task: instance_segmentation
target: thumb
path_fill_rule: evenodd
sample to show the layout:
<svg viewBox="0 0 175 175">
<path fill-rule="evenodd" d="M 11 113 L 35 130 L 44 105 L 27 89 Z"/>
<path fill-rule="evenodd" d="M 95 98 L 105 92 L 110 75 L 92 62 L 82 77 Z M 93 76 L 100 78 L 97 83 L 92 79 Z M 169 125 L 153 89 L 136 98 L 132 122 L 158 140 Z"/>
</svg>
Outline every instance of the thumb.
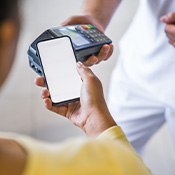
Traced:
<svg viewBox="0 0 175 175">
<path fill-rule="evenodd" d="M 82 64 L 84 63 L 78 62 L 77 65 L 77 70 L 83 82 L 84 81 L 85 81 L 89 79 L 89 77 L 91 77 L 95 76 L 91 70 L 87 67 Z"/>
<path fill-rule="evenodd" d="M 160 20 L 160 21 L 164 23 L 171 24 L 175 23 L 175 13 L 169 13 L 166 15 L 161 17 Z"/>
</svg>

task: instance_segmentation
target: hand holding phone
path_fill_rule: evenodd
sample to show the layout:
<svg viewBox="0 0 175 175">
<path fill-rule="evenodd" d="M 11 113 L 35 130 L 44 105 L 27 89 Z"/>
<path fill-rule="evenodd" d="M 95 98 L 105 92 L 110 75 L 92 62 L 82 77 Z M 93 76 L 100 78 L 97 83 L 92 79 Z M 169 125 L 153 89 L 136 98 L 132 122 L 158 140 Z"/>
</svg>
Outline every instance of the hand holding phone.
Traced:
<svg viewBox="0 0 175 175">
<path fill-rule="evenodd" d="M 50 92 L 46 89 L 45 88 L 42 92 L 42 97 L 44 102 L 47 109 L 60 115 L 64 116 L 70 120 L 77 126 L 81 128 L 87 135 L 92 136 L 96 136 L 98 135 L 105 130 L 112 126 L 116 125 L 116 124 L 111 115 L 106 104 L 103 93 L 102 85 L 100 81 L 93 73 L 89 68 L 80 63 L 77 63 L 77 69 L 80 76 L 82 80 L 82 83 L 80 97 L 80 101 L 76 101 L 62 105 L 57 106 L 53 106 L 51 99 L 49 98 Z M 43 77 L 40 77 L 36 79 L 35 84 L 38 86 L 44 87 L 45 83 Z"/>
</svg>

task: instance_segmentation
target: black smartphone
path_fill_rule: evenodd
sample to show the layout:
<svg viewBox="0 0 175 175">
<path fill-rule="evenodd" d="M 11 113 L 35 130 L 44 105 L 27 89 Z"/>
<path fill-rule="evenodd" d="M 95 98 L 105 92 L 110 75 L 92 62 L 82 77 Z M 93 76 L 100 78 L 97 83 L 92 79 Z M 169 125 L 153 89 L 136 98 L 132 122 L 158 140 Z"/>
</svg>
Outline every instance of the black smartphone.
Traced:
<svg viewBox="0 0 175 175">
<path fill-rule="evenodd" d="M 50 93 L 50 97 L 52 101 L 53 105 L 60 105 L 72 102 L 78 100 L 79 100 L 80 95 L 80 91 L 82 83 L 81 79 L 76 69 L 76 63 L 77 61 L 72 42 L 69 36 L 64 36 L 56 38 L 37 42 L 37 47 L 39 55 L 40 62 L 43 70 L 45 81 Z"/>
</svg>

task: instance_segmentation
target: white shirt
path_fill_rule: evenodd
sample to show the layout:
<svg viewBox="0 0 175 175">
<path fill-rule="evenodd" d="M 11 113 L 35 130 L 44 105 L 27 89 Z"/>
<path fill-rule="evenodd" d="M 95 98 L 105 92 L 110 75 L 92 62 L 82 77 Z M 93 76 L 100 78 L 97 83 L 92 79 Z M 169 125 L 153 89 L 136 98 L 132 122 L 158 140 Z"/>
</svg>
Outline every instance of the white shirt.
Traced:
<svg viewBox="0 0 175 175">
<path fill-rule="evenodd" d="M 166 36 L 164 30 L 165 24 L 160 23 L 160 17 L 170 12 L 175 12 L 175 0 L 140 0 L 139 7 L 133 20 L 129 28 L 123 38 L 120 44 L 120 53 L 119 62 L 122 64 L 118 64 L 123 68 L 117 66 L 113 74 L 113 78 L 115 77 L 114 75 L 118 76 L 121 74 L 121 70 L 125 72 L 129 79 L 140 87 L 144 89 L 148 92 L 154 97 L 163 102 L 169 105 L 175 105 L 175 48 L 169 44 Z M 110 94 L 116 94 L 114 92 Z"/>
</svg>

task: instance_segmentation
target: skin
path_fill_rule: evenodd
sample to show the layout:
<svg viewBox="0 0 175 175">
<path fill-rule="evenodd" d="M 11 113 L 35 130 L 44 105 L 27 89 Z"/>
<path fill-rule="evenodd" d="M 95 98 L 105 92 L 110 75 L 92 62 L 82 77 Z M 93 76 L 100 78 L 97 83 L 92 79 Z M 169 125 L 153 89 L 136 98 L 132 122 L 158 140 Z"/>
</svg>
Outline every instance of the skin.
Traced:
<svg viewBox="0 0 175 175">
<path fill-rule="evenodd" d="M 9 18 L 4 21 L 4 22 L 0 24 L 0 86 L 1 88 L 8 75 L 13 64 L 15 56 L 17 43 L 18 39 L 20 26 L 19 23 L 19 19 Z M 21 175 L 25 167 L 27 156 L 27 155 L 24 149 L 14 141 L 13 140 L 5 139 L 0 139 L 0 174 L 9 175 Z"/>
<path fill-rule="evenodd" d="M 122 0 L 112 0 L 108 1 L 104 0 L 84 0 L 83 3 L 82 9 L 82 13 L 79 15 L 72 16 L 64 21 L 62 24 L 63 25 L 83 24 L 91 24 L 97 27 L 100 31 L 104 32 L 111 19 L 113 14 L 119 5 L 121 1 Z M 97 56 L 92 56 L 85 62 L 83 63 L 87 66 L 92 66 L 92 65 L 100 63 L 101 61 L 105 61 L 109 59 L 113 52 L 113 45 L 111 44 L 109 45 L 104 45 Z"/>
<path fill-rule="evenodd" d="M 96 83 L 93 88 L 89 86 L 89 88 L 94 90 L 90 93 L 95 95 L 98 94 L 97 89 L 100 89 L 101 94 L 97 96 L 96 100 L 92 97 L 89 101 L 89 107 L 83 99 L 86 99 L 86 95 L 83 95 L 84 91 L 84 85 L 89 78 L 89 81 L 89 85 L 93 85 L 94 81 L 90 81 L 90 79 L 96 79 L 96 82 L 98 82 L 97 78 L 86 66 L 92 66 L 93 64 L 97 64 L 103 61 L 108 59 L 111 55 L 113 51 L 113 45 L 104 45 L 100 52 L 97 56 L 91 56 L 83 65 L 79 63 L 77 69 L 83 81 L 83 84 L 81 94 L 81 98 L 80 103 L 75 103 L 60 107 L 56 107 L 52 106 L 52 103 L 49 97 L 49 92 L 46 88 L 42 92 L 42 97 L 45 104 L 46 108 L 56 113 L 64 116 L 72 121 L 76 125 L 83 129 L 87 135 L 97 135 L 103 131 L 103 127 L 97 128 L 95 127 L 96 120 L 94 116 L 92 117 L 95 122 L 89 125 L 89 119 L 91 122 L 91 117 L 89 118 L 91 111 L 85 109 L 89 109 L 95 104 L 96 108 L 92 110 L 97 117 L 100 113 L 100 116 L 108 116 L 109 121 L 109 125 L 113 125 L 114 120 L 109 119 L 113 117 L 111 117 L 106 104 L 102 93 L 102 89 L 100 83 Z M 64 21 L 62 24 L 63 25 L 83 24 L 88 23 L 93 25 L 97 27 L 100 31 L 104 32 L 111 19 L 113 14 L 119 5 L 122 0 L 112 0 L 108 1 L 104 0 L 83 0 L 82 14 L 80 15 L 72 16 Z M 169 39 L 169 43 L 175 46 L 175 13 L 170 13 L 160 19 L 162 22 L 166 23 L 165 32 Z M 44 80 L 41 76 L 35 80 L 35 84 L 39 86 L 44 87 Z M 87 72 L 86 76 L 91 74 L 91 76 L 84 79 L 84 75 L 83 77 L 82 72 Z M 101 124 L 105 121 L 105 117 L 101 117 Z M 85 111 L 86 117 L 81 119 Z M 94 128 L 93 133 L 89 132 Z M 86 104 L 81 106 L 80 104 Z M 88 93 L 88 88 L 87 91 Z M 101 98 L 98 97 L 103 97 Z M 76 120 L 75 118 L 76 115 Z"/>
<path fill-rule="evenodd" d="M 77 69 L 83 81 L 81 92 L 80 102 L 73 103 L 59 107 L 52 106 L 52 103 L 49 97 L 49 92 L 47 89 L 43 89 L 42 93 L 42 97 L 45 104 L 46 108 L 58 114 L 62 115 L 71 120 L 74 124 L 83 129 L 86 134 L 90 136 L 96 136 L 110 126 L 114 126 L 115 123 L 110 114 L 105 101 L 101 84 L 97 77 L 92 73 L 90 69 L 85 66 L 91 66 L 99 63 L 106 60 L 112 55 L 113 51 L 113 45 L 111 44 L 109 45 L 104 45 L 97 56 L 93 56 L 89 57 L 87 61 L 82 64 L 78 63 Z M 112 0 L 108 1 L 104 0 L 83 0 L 82 15 L 73 16 L 65 20 L 62 24 L 63 25 L 83 24 L 88 23 L 93 25 L 97 27 L 100 31 L 104 32 L 113 14 L 120 3 L 120 0 Z M 38 77 L 35 81 L 35 84 L 38 86 L 44 87 L 44 80 L 42 77 Z"/>
<path fill-rule="evenodd" d="M 19 22 L 18 20 L 8 19 L 7 20 L 2 23 L 4 24 L 0 24 L 0 61 L 1 61 L 0 68 L 0 86 L 3 84 L 6 79 L 8 74 L 9 74 L 9 70 L 10 70 L 13 64 L 16 51 L 17 43 L 19 32 Z"/>
<path fill-rule="evenodd" d="M 63 106 L 55 108 L 51 105 L 50 99 L 48 98 L 49 92 L 46 90 L 43 91 L 43 97 L 45 102 L 48 109 L 53 111 L 64 116 L 72 121 L 76 125 L 83 129 L 86 134 L 90 136 L 96 136 L 105 130 L 112 126 L 117 125 L 113 119 L 110 114 L 104 99 L 102 87 L 101 83 L 91 70 L 80 63 L 77 63 L 77 70 L 83 81 L 82 85 L 80 101 Z M 3 21 L 0 25 L 0 86 L 1 88 L 8 75 L 13 64 L 15 56 L 17 43 L 18 39 L 20 24 L 19 19 L 14 18 L 10 18 Z M 23 148 L 19 144 L 12 140 L 6 139 L 0 139 L 0 174 L 9 175 L 21 175 L 26 165 L 27 159 L 27 154 Z M 98 60 L 95 56 L 91 58 L 91 64 L 98 63 L 103 58 L 109 56 L 113 52 L 109 51 L 112 46 L 106 45 L 98 55 Z M 36 80 L 36 84 L 43 86 L 44 79 L 40 78 Z"/>
<path fill-rule="evenodd" d="M 42 93 L 42 97 L 44 102 L 47 109 L 63 116 L 72 121 L 75 125 L 79 127 L 89 136 L 96 136 L 98 135 L 108 128 L 116 125 L 116 124 L 111 115 L 109 111 L 104 98 L 102 86 L 100 81 L 89 68 L 80 63 L 81 62 L 77 63 L 77 70 L 83 82 L 82 84 L 80 98 L 80 102 L 76 102 L 70 103 L 66 105 L 60 106 L 53 106 L 52 103 L 51 99 L 49 97 L 49 92 L 47 89 L 43 89 Z M 36 79 L 35 84 L 39 86 L 44 87 L 44 79 L 41 77 Z"/>
<path fill-rule="evenodd" d="M 12 140 L 4 139 L 0 139 L 0 174 L 5 175 L 21 175 L 25 167 L 27 155 L 25 151 L 22 147 Z"/>
<path fill-rule="evenodd" d="M 42 92 L 42 97 L 45 103 L 47 109 L 62 115 L 71 120 L 74 124 L 83 129 L 86 134 L 92 136 L 96 136 L 108 128 L 116 124 L 110 114 L 105 101 L 104 97 L 101 83 L 91 70 L 84 65 L 90 66 L 98 63 L 109 58 L 112 53 L 113 49 L 113 45 L 104 45 L 99 54 L 99 55 L 90 57 L 87 62 L 83 64 L 77 62 L 77 70 L 79 74 L 83 81 L 82 85 L 80 101 L 59 107 L 53 107 L 51 101 L 48 97 L 49 97 L 49 92 L 46 88 Z M 19 20 L 10 19 L 6 19 L 0 26 L 0 88 L 6 79 L 13 64 L 16 50 L 17 43 L 19 32 Z M 75 16 L 65 21 L 64 25 L 77 23 L 79 19 L 79 23 L 90 23 L 98 27 L 100 31 L 104 31 L 111 18 L 113 13 L 118 5 L 120 1 L 112 0 L 106 4 L 106 0 L 86 0 L 83 7 L 83 15 L 79 16 Z M 0 174 L 9 175 L 21 175 L 26 165 L 27 158 L 27 154 L 23 148 L 19 144 L 12 140 L 6 139 L 0 139 Z M 165 30 L 170 41 L 170 43 L 174 43 L 174 15 L 161 19 L 162 22 L 166 23 L 166 28 Z M 42 77 L 40 77 L 35 80 L 36 85 L 43 87 L 44 85 L 44 81 Z M 97 8 L 100 6 L 95 5 L 98 1 L 102 5 L 101 9 Z M 106 10 L 105 13 L 102 11 Z"/>
<path fill-rule="evenodd" d="M 165 32 L 169 41 L 170 44 L 174 47 L 175 47 L 175 13 L 168 13 L 168 14 L 162 17 L 161 16 L 161 20 L 160 18 L 161 22 L 165 23 Z"/>
<path fill-rule="evenodd" d="M 97 56 L 93 56 L 89 57 L 87 61 L 82 64 L 78 62 L 77 70 L 80 75 L 83 82 L 81 91 L 80 102 L 71 103 L 67 105 L 61 106 L 52 106 L 52 103 L 49 97 L 49 92 L 46 88 L 42 90 L 42 97 L 45 104 L 46 108 L 69 119 L 77 126 L 83 129 L 84 132 L 89 136 L 96 136 L 106 129 L 110 126 L 114 126 L 116 124 L 110 114 L 105 101 L 101 84 L 98 79 L 87 66 L 91 66 L 99 63 L 108 59 L 111 55 L 113 51 L 113 45 L 112 44 L 108 45 L 104 45 Z M 64 21 L 61 25 L 83 24 L 88 23 L 93 25 L 97 27 L 100 31 L 104 32 L 114 12 L 120 3 L 120 0 L 112 0 L 108 1 L 104 0 L 83 0 L 82 15 L 73 16 Z M 41 77 L 38 77 L 35 81 L 36 86 L 44 87 L 44 79 Z"/>
</svg>

